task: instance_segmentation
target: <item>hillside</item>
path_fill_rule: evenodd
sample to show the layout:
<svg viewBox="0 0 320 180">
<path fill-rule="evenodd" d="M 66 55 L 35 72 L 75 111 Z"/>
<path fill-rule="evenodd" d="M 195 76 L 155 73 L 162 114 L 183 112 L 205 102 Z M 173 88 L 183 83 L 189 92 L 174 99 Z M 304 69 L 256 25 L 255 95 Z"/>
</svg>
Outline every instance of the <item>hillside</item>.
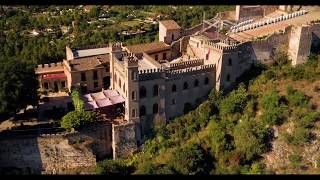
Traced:
<svg viewBox="0 0 320 180">
<path fill-rule="evenodd" d="M 258 69 L 262 69 L 261 74 L 251 80 L 244 81 L 236 89 L 224 96 L 213 91 L 206 100 L 194 110 L 183 116 L 176 118 L 167 125 L 160 119 L 155 123 L 154 134 L 145 144 L 142 151 L 128 159 L 108 160 L 99 163 L 95 173 L 100 174 L 233 174 L 251 174 L 320 173 L 319 133 L 320 107 L 320 56 L 311 56 L 306 64 L 292 68 L 285 55 L 279 55 L 275 64 L 270 67 L 253 67 L 246 75 L 254 74 Z"/>
</svg>

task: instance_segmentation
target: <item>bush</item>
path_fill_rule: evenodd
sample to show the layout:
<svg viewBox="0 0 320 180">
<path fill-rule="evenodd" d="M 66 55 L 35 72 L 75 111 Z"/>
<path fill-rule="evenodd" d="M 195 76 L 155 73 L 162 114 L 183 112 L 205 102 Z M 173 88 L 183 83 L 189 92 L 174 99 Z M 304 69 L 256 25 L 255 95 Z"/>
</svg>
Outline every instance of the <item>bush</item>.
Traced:
<svg viewBox="0 0 320 180">
<path fill-rule="evenodd" d="M 118 160 L 105 160 L 99 163 L 95 170 L 94 169 L 95 174 L 102 175 L 128 175 L 132 173 L 135 167 L 127 165 L 124 160 L 120 159 L 116 159 Z"/>
<path fill-rule="evenodd" d="M 80 127 L 86 124 L 93 122 L 95 119 L 95 115 L 93 112 L 85 111 L 73 111 L 71 112 L 70 112 L 63 117 L 61 123 L 61 127 L 69 131 L 73 128 L 75 129 Z"/>
<path fill-rule="evenodd" d="M 240 86 L 237 90 L 232 91 L 228 96 L 221 101 L 220 106 L 220 114 L 223 115 L 231 114 L 236 113 L 241 113 L 245 107 L 248 99 L 248 94 L 244 86 Z"/>
<path fill-rule="evenodd" d="M 184 148 L 177 148 L 173 153 L 168 165 L 172 167 L 178 174 L 190 175 L 203 174 L 209 174 L 209 173 L 212 168 L 212 161 L 210 157 L 204 149 L 200 146 L 196 144 L 191 144 Z"/>
<path fill-rule="evenodd" d="M 290 106 L 298 106 L 303 107 L 307 106 L 307 105 L 309 101 L 309 99 L 305 96 L 303 92 L 299 91 L 293 89 L 292 86 L 288 86 L 287 89 L 287 99 Z"/>
</svg>

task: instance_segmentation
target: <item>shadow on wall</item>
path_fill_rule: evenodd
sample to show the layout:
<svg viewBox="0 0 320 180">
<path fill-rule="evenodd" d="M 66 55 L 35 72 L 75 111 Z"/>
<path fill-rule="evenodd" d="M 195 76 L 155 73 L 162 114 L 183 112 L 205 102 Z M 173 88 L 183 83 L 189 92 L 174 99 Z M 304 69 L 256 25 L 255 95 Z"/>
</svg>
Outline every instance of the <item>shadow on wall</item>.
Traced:
<svg viewBox="0 0 320 180">
<path fill-rule="evenodd" d="M 12 136 L 8 137 L 4 136 L 0 137 L 0 174 L 25 174 L 23 175 L 30 174 L 41 174 L 42 170 L 42 161 L 38 144 L 37 135 L 18 135 L 15 137 Z"/>
</svg>

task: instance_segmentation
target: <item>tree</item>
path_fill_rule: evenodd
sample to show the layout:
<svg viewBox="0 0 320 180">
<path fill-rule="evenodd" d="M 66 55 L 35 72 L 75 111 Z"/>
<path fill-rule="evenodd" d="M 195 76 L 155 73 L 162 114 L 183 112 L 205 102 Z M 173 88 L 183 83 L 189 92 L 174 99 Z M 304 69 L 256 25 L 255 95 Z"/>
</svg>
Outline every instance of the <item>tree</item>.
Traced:
<svg viewBox="0 0 320 180">
<path fill-rule="evenodd" d="M 213 163 L 212 159 L 202 147 L 197 144 L 193 143 L 193 144 L 187 146 L 183 148 L 177 148 L 173 153 L 168 165 L 172 167 L 177 173 L 186 175 L 207 174 L 211 171 Z"/>
<path fill-rule="evenodd" d="M 89 111 L 74 111 L 70 112 L 63 117 L 61 123 L 61 127 L 69 131 L 72 129 L 76 129 L 81 127 L 89 123 L 90 123 L 94 122 L 95 118 L 95 114 L 93 112 Z"/>
<path fill-rule="evenodd" d="M 73 103 L 74 106 L 76 111 L 83 111 L 84 103 L 80 98 L 79 96 L 79 92 L 76 90 L 72 90 L 71 96 Z"/>
<path fill-rule="evenodd" d="M 84 104 L 82 100 L 80 99 L 78 91 L 74 90 L 72 90 L 72 95 L 71 93 L 73 103 L 75 108 L 75 111 L 70 112 L 63 117 L 61 123 L 61 127 L 69 131 L 72 129 L 75 129 L 83 126 L 89 123 L 92 123 L 95 119 L 95 113 L 90 111 L 84 111 L 83 106 Z"/>
<path fill-rule="evenodd" d="M 268 130 L 264 128 L 262 124 L 258 124 L 255 119 L 247 118 L 246 117 L 243 119 L 235 126 L 233 136 L 234 134 L 234 139 L 237 150 L 241 151 L 245 156 L 246 160 L 252 160 L 254 159 L 266 150 L 266 142 L 268 139 L 269 135 Z"/>
<path fill-rule="evenodd" d="M 0 74 L 0 116 L 14 115 L 20 110 L 24 108 L 28 105 L 36 105 L 38 97 L 37 94 L 38 82 L 34 70 L 34 66 L 30 64 L 21 61 L 13 57 L 9 59 L 4 56 L 0 55 L 0 65 L 1 69 Z"/>
<path fill-rule="evenodd" d="M 246 91 L 245 87 L 242 85 L 236 90 L 231 92 L 226 98 L 221 101 L 220 106 L 220 114 L 223 115 L 231 114 L 236 113 L 241 113 L 245 107 L 248 99 L 248 94 Z"/>
</svg>

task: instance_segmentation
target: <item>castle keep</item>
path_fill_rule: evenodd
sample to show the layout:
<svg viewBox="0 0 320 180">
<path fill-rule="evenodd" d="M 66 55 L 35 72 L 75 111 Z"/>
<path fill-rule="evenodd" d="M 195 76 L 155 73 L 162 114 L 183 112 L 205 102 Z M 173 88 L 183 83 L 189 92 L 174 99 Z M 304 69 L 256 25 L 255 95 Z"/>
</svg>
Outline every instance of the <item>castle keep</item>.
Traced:
<svg viewBox="0 0 320 180">
<path fill-rule="evenodd" d="M 320 26 L 319 22 L 320 12 L 318 7 L 282 6 L 237 6 L 235 11 L 220 13 L 215 17 L 189 29 L 183 29 L 173 20 L 159 21 L 159 42 L 126 46 L 120 43 L 116 43 L 105 45 L 70 48 L 66 47 L 66 59 L 59 63 L 39 65 L 36 69 L 36 73 L 39 77 L 41 91 L 51 91 L 55 92 L 64 91 L 71 92 L 72 88 L 78 89 L 82 94 L 85 104 L 85 109 L 97 111 L 104 119 L 111 119 L 112 129 L 112 141 L 113 157 L 125 156 L 132 153 L 142 142 L 142 137 L 150 132 L 155 119 L 162 119 L 168 121 L 177 116 L 184 114 L 204 100 L 213 88 L 219 91 L 231 89 L 238 78 L 250 68 L 252 64 L 260 63 L 269 64 L 274 62 L 274 55 L 280 52 L 287 53 L 293 65 L 304 63 L 309 55 L 319 44 Z"/>
</svg>

